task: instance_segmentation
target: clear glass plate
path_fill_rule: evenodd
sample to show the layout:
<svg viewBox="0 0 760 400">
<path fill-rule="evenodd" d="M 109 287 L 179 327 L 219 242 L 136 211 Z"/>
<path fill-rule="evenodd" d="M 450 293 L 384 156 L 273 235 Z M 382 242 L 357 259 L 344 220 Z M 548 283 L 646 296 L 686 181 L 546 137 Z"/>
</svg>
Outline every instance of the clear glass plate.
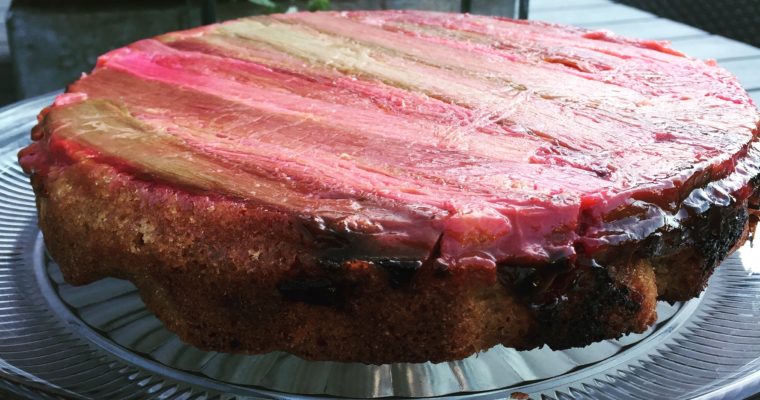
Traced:
<svg viewBox="0 0 760 400">
<path fill-rule="evenodd" d="M 723 263 L 700 298 L 684 303 L 658 305 L 658 323 L 645 333 L 565 351 L 542 349 L 521 352 L 499 346 L 463 360 L 445 363 L 397 364 L 374 366 L 352 363 L 308 362 L 284 353 L 249 356 L 201 351 L 180 341 L 146 309 L 132 284 L 109 278 L 80 288 L 65 284 L 56 264 L 45 254 L 43 238 L 37 227 L 33 193 L 16 160 L 16 152 L 26 144 L 38 110 L 52 102 L 51 94 L 0 110 L 0 378 L 0 389 L 27 398 L 146 398 L 177 399 L 286 398 L 314 396 L 362 397 L 443 397 L 488 399 L 543 398 L 736 398 L 760 391 L 760 251 L 746 246 Z"/>
</svg>

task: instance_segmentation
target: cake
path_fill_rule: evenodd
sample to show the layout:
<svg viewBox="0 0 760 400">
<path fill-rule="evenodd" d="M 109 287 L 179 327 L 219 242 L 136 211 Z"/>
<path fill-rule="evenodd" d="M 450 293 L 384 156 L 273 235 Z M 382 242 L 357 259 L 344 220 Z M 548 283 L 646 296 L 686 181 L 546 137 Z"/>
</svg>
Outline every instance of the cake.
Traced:
<svg viewBox="0 0 760 400">
<path fill-rule="evenodd" d="M 699 295 L 716 266 L 751 235 L 755 222 L 760 155 L 757 144 L 758 110 L 734 77 L 713 62 L 690 58 L 662 42 L 627 39 L 608 32 L 493 17 L 409 11 L 299 13 L 254 17 L 145 39 L 101 56 L 94 71 L 69 86 L 40 116 L 29 146 L 19 153 L 19 162 L 32 179 L 45 244 L 69 284 L 83 285 L 108 276 L 133 281 L 149 309 L 183 340 L 205 350 L 254 354 L 282 350 L 307 359 L 377 364 L 457 360 L 499 344 L 525 350 L 546 345 L 559 350 L 645 330 L 656 321 L 656 301 L 683 301 Z"/>
</svg>

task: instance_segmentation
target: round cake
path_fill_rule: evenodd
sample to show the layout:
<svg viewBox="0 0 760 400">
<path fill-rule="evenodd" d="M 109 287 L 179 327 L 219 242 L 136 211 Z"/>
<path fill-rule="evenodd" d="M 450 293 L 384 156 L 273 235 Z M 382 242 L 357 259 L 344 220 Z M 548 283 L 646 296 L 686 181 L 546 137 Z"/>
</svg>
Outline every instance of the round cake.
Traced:
<svg viewBox="0 0 760 400">
<path fill-rule="evenodd" d="M 715 267 L 749 237 L 754 228 L 760 158 L 757 109 L 734 77 L 713 62 L 692 59 L 660 42 L 625 39 L 608 32 L 491 17 L 438 13 L 385 11 L 301 13 L 248 18 L 143 40 L 101 56 L 94 71 L 74 83 L 40 114 L 30 145 L 19 153 L 20 164 L 31 177 L 47 248 L 70 284 L 81 285 L 109 276 L 133 281 L 150 310 L 183 340 L 205 350 L 248 353 L 286 351 L 306 359 L 373 363 L 457 360 L 499 344 L 525 350 L 544 345 L 560 350 L 647 329 L 656 319 L 656 301 L 682 301 L 699 295 Z"/>
</svg>

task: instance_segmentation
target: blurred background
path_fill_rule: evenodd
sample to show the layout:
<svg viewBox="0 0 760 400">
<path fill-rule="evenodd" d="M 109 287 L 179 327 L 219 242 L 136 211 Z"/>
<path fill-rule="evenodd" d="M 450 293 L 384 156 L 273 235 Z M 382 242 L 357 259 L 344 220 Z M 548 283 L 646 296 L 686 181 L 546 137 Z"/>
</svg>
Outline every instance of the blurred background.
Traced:
<svg viewBox="0 0 760 400">
<path fill-rule="evenodd" d="M 760 51 L 755 47 L 760 45 L 760 0 L 618 0 L 453 0 L 133 0 L 129 1 L 67 0 L 0 0 L 0 106 L 23 99 L 61 89 L 92 68 L 98 56 L 111 49 L 157 34 L 250 15 L 298 10 L 341 9 L 401 9 L 408 8 L 520 17 L 577 25 L 593 29 L 609 29 L 620 34 L 635 37 L 672 40 L 674 47 L 696 57 L 717 59 L 721 64 L 736 74 L 755 99 L 760 98 L 760 72 Z"/>
<path fill-rule="evenodd" d="M 99 55 L 137 40 L 163 33 L 251 15 L 302 10 L 343 9 L 399 9 L 412 8 L 456 12 L 473 12 L 517 17 L 519 1 L 461 0 L 146 0 L 116 1 L 77 0 L 0 0 L 0 20 L 4 21 L 0 29 L 0 105 L 56 90 L 77 79 L 81 73 L 92 69 Z"/>
</svg>

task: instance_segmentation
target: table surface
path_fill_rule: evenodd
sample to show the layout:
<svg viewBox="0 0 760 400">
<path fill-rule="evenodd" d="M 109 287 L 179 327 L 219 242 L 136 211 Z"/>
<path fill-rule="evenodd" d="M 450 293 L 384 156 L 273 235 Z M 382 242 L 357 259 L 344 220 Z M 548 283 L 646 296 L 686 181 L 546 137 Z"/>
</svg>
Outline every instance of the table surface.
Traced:
<svg viewBox="0 0 760 400">
<path fill-rule="evenodd" d="M 671 41 L 672 47 L 694 57 L 705 59 L 715 59 L 721 65 L 736 75 L 746 90 L 750 93 L 756 104 L 760 104 L 760 49 L 744 43 L 709 33 L 699 29 L 654 15 L 631 7 L 614 3 L 608 0 L 530 0 L 529 17 L 534 19 L 579 26 L 594 29 L 607 29 L 624 36 Z"/>
</svg>

